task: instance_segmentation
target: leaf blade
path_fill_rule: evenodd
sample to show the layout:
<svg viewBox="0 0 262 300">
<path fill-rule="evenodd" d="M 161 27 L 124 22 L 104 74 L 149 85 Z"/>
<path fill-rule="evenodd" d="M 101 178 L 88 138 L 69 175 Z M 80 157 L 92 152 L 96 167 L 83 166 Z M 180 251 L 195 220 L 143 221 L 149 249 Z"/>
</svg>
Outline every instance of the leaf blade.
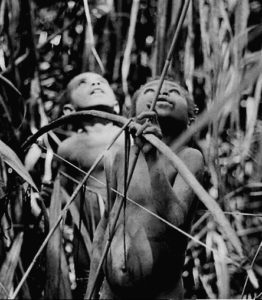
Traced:
<svg viewBox="0 0 262 300">
<path fill-rule="evenodd" d="M 9 293 L 12 287 L 14 274 L 20 257 L 20 253 L 23 240 L 23 234 L 21 231 L 21 233 L 17 235 L 12 246 L 10 250 L 7 254 L 7 256 L 1 268 L 0 273 L 0 283 L 1 281 L 0 298 L 2 299 L 6 299 L 8 295 L 6 295 L 6 293 L 10 294 Z"/>
<path fill-rule="evenodd" d="M 13 150 L 3 142 L 0 139 L 0 154 L 2 157 L 5 163 L 11 167 L 12 169 L 16 171 L 18 175 L 19 175 L 27 182 L 37 191 L 39 191 L 38 190 L 32 178 L 24 166 L 21 161 Z"/>
</svg>

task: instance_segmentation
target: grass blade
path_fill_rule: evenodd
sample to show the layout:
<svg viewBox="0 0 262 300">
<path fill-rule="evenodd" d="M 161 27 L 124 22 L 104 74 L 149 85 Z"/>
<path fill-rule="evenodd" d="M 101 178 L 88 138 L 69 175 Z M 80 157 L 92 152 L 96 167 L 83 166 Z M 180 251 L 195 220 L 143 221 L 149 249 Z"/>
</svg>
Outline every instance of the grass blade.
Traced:
<svg viewBox="0 0 262 300">
<path fill-rule="evenodd" d="M 47 245 L 46 256 L 46 280 L 47 278 L 45 289 L 45 298 L 50 299 L 72 299 L 68 272 L 68 267 L 66 262 L 65 255 L 62 243 L 62 235 L 61 226 L 58 226 L 49 241 Z M 62 198 L 61 192 L 60 181 L 59 176 L 55 182 L 54 186 L 54 190 L 52 195 L 50 209 L 50 228 L 52 228 L 56 222 L 61 212 L 61 208 L 62 204 L 61 202 Z"/>
<path fill-rule="evenodd" d="M 6 299 L 8 296 L 13 285 L 13 280 L 16 268 L 19 261 L 21 248 L 23 240 L 23 233 L 19 233 L 16 237 L 10 250 L 7 254 L 6 258 L 1 268 L 0 275 L 0 281 L 1 285 L 0 290 L 0 299 Z"/>
<path fill-rule="evenodd" d="M 39 191 L 38 190 L 30 175 L 18 157 L 14 151 L 8 146 L 0 140 L 0 154 L 2 157 L 5 163 L 7 164 L 13 169 L 27 182 L 37 191 Z"/>
</svg>

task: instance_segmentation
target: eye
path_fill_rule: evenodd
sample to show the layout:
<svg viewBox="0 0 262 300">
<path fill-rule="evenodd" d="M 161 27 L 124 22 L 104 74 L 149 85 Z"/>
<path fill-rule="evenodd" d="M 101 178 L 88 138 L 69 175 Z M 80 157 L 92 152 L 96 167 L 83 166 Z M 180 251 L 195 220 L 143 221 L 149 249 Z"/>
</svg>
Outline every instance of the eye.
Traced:
<svg viewBox="0 0 262 300">
<path fill-rule="evenodd" d="M 144 93 L 145 94 L 149 93 L 153 93 L 156 91 L 152 88 L 149 88 L 145 90 Z"/>
<path fill-rule="evenodd" d="M 102 83 L 108 84 L 108 81 L 103 78 L 101 78 L 100 81 Z"/>
<path fill-rule="evenodd" d="M 85 84 L 87 82 L 85 81 L 87 80 L 83 79 L 79 81 L 78 85 Z"/>
<path fill-rule="evenodd" d="M 169 93 L 177 93 L 175 94 L 181 95 L 181 93 L 178 89 L 174 88 L 173 88 L 169 90 Z"/>
</svg>

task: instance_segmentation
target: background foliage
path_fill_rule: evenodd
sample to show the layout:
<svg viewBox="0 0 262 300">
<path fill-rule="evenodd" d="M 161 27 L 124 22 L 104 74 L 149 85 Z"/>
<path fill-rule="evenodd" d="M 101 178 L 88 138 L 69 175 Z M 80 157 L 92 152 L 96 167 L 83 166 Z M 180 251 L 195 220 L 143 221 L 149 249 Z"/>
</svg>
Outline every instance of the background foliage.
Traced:
<svg viewBox="0 0 262 300">
<path fill-rule="evenodd" d="M 246 279 L 246 271 L 226 262 L 222 255 L 233 258 L 237 256 L 211 215 L 204 207 L 200 206 L 193 223 L 192 234 L 208 246 L 218 250 L 218 256 L 193 241 L 189 242 L 185 270 L 183 274 L 187 298 L 238 298 L 242 294 L 260 298 L 262 274 L 262 258 L 260 254 L 262 221 L 261 205 L 262 135 L 260 102 L 262 85 L 261 64 L 261 26 L 262 6 L 259 0 L 193 0 L 182 28 L 169 74 L 185 85 L 194 98 L 201 112 L 187 135 L 183 135 L 178 143 L 193 135 L 206 160 L 206 175 L 204 187 L 222 208 L 241 241 L 249 257 L 258 282 Z M 96 0 L 88 1 L 90 16 L 89 20 L 83 1 L 0 0 L 0 139 L 14 150 L 19 157 L 12 156 L 12 160 L 17 162 L 21 159 L 39 188 L 42 182 L 51 180 L 54 176 L 50 165 L 57 140 L 65 137 L 63 130 L 58 129 L 53 136 L 40 140 L 47 151 L 37 145 L 25 155 L 20 146 L 27 137 L 60 115 L 64 99 L 63 92 L 69 80 L 78 73 L 85 71 L 93 71 L 103 74 L 110 82 L 118 98 L 121 113 L 127 114 L 134 91 L 150 77 L 160 75 L 177 22 L 183 1 L 132 0 Z M 44 211 L 36 221 L 32 216 L 31 197 L 27 187 L 8 166 L 2 152 L 6 149 L 1 146 L 0 209 L 2 236 L 0 247 L 0 277 L 2 298 L 10 294 L 17 285 L 46 234 L 47 227 L 42 224 L 48 221 Z M 41 298 L 44 292 L 48 295 L 51 276 L 46 267 L 45 256 L 42 254 L 19 294 L 19 298 Z M 75 285 L 74 272 L 70 263 L 71 235 L 69 227 L 65 232 L 67 263 L 69 267 L 71 290 Z M 19 162 L 16 172 L 30 184 L 31 179 Z M 59 236 L 53 236 L 54 243 L 61 244 Z M 62 278 L 62 285 L 67 286 L 66 280 Z M 72 297 L 69 292 L 62 297 Z"/>
</svg>

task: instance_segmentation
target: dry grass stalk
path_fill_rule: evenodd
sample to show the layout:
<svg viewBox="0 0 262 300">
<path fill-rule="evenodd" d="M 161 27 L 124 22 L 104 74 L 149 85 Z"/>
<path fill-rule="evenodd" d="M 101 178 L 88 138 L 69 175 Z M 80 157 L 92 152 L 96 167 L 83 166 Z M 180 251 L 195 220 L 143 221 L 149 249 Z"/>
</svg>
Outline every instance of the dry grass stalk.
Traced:
<svg viewBox="0 0 262 300">
<path fill-rule="evenodd" d="M 90 236 L 86 228 L 86 226 L 82 225 L 81 228 L 81 234 L 83 238 L 83 241 L 85 245 L 89 257 L 91 257 L 92 243 Z M 75 225 L 78 226 L 80 218 L 79 210 L 78 209 L 75 203 L 72 203 L 72 204 L 69 208 L 71 214 Z M 70 197 L 65 190 L 61 187 L 61 193 L 66 203 L 69 201 Z"/>
<path fill-rule="evenodd" d="M 105 74 L 105 69 L 101 60 L 96 50 L 92 24 L 90 12 L 88 2 L 87 0 L 83 0 L 85 12 L 87 23 L 85 41 L 84 59 L 83 62 L 83 71 L 86 71 L 86 63 L 88 58 L 88 54 L 90 50 L 94 56 L 94 57 L 100 68 L 102 74 Z M 94 65 L 91 69 L 95 69 Z"/>
<path fill-rule="evenodd" d="M 185 82 L 190 93 L 193 94 L 193 78 L 195 66 L 194 47 L 194 41 L 195 37 L 193 27 L 193 2 L 191 1 L 189 5 L 187 17 L 187 24 L 188 22 L 187 30 L 188 30 L 185 48 L 184 61 L 185 59 L 184 66 L 184 72 Z"/>
<path fill-rule="evenodd" d="M 155 53 L 155 59 L 153 64 L 153 68 L 152 72 L 154 77 L 155 76 L 160 75 L 164 65 L 164 59 L 166 55 L 166 36 L 167 26 L 168 2 L 170 1 L 166 0 L 168 1 L 158 1 L 157 6 L 157 19 L 156 32 Z"/>
<path fill-rule="evenodd" d="M 125 95 L 125 104 L 128 110 L 130 108 L 131 102 L 130 96 L 129 93 L 127 79 L 128 77 L 131 60 L 131 55 L 133 46 L 135 30 L 136 26 L 137 17 L 139 8 L 140 0 L 133 0 L 131 12 L 129 29 L 128 34 L 125 50 L 124 52 L 122 66 L 121 65 L 122 85 L 123 91 Z"/>
<path fill-rule="evenodd" d="M 19 233 L 14 240 L 11 248 L 8 252 L 6 258 L 1 267 L 0 274 L 0 298 L 2 299 L 6 299 L 9 295 L 13 286 L 13 282 L 15 271 L 17 267 L 19 261 L 21 248 L 23 240 L 23 233 Z"/>
</svg>

